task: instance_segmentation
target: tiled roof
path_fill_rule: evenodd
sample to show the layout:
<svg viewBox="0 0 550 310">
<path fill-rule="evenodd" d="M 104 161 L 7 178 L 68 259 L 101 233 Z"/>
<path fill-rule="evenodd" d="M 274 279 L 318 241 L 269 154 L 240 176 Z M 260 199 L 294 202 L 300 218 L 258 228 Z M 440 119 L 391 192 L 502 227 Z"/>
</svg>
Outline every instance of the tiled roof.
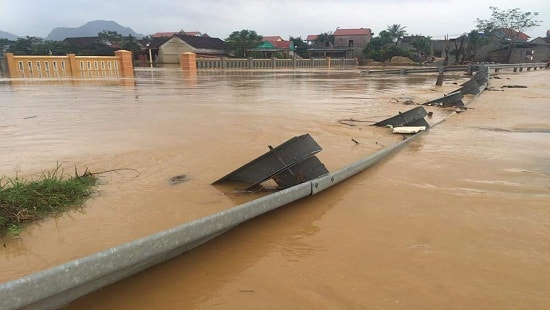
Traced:
<svg viewBox="0 0 550 310">
<path fill-rule="evenodd" d="M 152 49 L 156 49 L 160 47 L 159 46 L 163 44 L 171 38 L 169 37 L 154 37 L 154 35 L 150 41 L 151 42 L 143 41 L 142 42 L 142 43 L 145 47 L 147 43 L 151 44 L 148 46 Z"/>
<path fill-rule="evenodd" d="M 176 34 L 175 36 L 179 37 L 182 40 L 188 44 L 196 48 L 209 49 L 226 50 L 227 46 L 225 42 L 219 38 L 215 38 L 198 36 L 190 36 L 186 35 Z"/>
<path fill-rule="evenodd" d="M 288 49 L 290 46 L 292 42 L 290 41 L 270 41 L 270 42 L 275 48 L 284 49 Z"/>
<path fill-rule="evenodd" d="M 152 35 L 153 38 L 164 37 L 170 37 L 176 34 L 181 34 L 181 32 L 158 32 Z M 201 32 L 196 31 L 192 31 L 190 32 L 183 32 L 183 34 L 191 36 L 209 36 L 206 34 L 202 35 Z"/>
<path fill-rule="evenodd" d="M 154 34 L 151 36 L 154 38 L 166 37 L 170 37 L 178 33 L 179 32 L 158 32 Z"/>
<path fill-rule="evenodd" d="M 343 29 L 337 28 L 333 35 L 336 36 L 340 36 L 359 35 L 370 35 L 371 33 L 371 29 L 369 28 L 349 29 Z"/>
<path fill-rule="evenodd" d="M 99 37 L 95 36 L 96 37 L 77 37 L 65 38 L 64 41 L 69 43 L 75 46 L 80 48 L 85 47 L 93 43 L 98 42 L 99 42 Z"/>
<path fill-rule="evenodd" d="M 526 41 L 531 37 L 526 34 L 522 32 L 518 32 L 512 29 L 506 28 L 502 28 L 497 30 L 500 31 L 504 34 L 509 37 L 515 37 L 517 34 L 517 39 L 521 41 Z"/>
<path fill-rule="evenodd" d="M 306 41 L 313 41 L 317 40 L 318 36 L 319 35 L 308 35 L 306 39 Z"/>
<path fill-rule="evenodd" d="M 280 36 L 263 36 L 262 39 L 264 41 L 283 41 L 283 38 Z"/>
</svg>

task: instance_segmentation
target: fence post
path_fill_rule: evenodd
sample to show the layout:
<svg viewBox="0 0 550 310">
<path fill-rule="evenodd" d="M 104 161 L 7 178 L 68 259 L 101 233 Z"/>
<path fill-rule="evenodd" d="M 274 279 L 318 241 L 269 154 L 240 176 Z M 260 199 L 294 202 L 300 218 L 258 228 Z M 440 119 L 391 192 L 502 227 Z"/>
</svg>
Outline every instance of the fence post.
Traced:
<svg viewBox="0 0 550 310">
<path fill-rule="evenodd" d="M 180 65 L 181 69 L 185 72 L 192 73 L 196 72 L 197 68 L 196 55 L 197 54 L 189 52 L 185 52 L 180 55 Z"/>
<path fill-rule="evenodd" d="M 226 69 L 227 63 L 227 58 L 225 57 L 221 57 L 221 69 Z"/>
<path fill-rule="evenodd" d="M 248 69 L 252 69 L 253 67 L 253 61 L 252 57 L 248 57 L 247 59 Z"/>
<path fill-rule="evenodd" d="M 120 68 L 121 76 L 124 78 L 133 78 L 134 76 L 133 65 L 132 52 L 125 50 L 117 50 L 119 51 L 115 51 L 115 56 L 119 57 L 120 63 Z"/>
<path fill-rule="evenodd" d="M 16 63 L 15 61 L 14 54 L 12 53 L 5 53 L 5 57 L 7 62 L 8 72 L 8 76 L 12 78 L 17 78 L 21 77 L 20 74 L 20 73 L 17 69 Z"/>
<path fill-rule="evenodd" d="M 79 67 L 77 63 L 75 54 L 67 54 L 68 60 L 68 64 L 65 68 L 65 74 L 68 76 L 75 77 L 79 77 L 80 75 L 80 71 Z"/>
<path fill-rule="evenodd" d="M 330 69 L 331 67 L 331 57 L 326 57 L 327 64 L 327 68 Z"/>
<path fill-rule="evenodd" d="M 277 61 L 275 57 L 273 57 L 272 60 L 272 68 L 275 69 L 276 67 L 276 61 Z"/>
</svg>

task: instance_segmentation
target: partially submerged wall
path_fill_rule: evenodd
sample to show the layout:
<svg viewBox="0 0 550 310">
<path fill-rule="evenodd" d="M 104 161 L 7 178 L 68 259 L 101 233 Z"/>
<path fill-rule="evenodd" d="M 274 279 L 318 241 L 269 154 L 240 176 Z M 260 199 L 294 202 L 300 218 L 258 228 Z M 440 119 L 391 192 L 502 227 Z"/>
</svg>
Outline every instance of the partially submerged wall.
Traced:
<svg viewBox="0 0 550 310">
<path fill-rule="evenodd" d="M 6 53 L 5 55 L 8 75 L 12 78 L 62 78 L 66 77 L 83 78 L 107 78 L 111 77 L 120 78 L 134 78 L 132 56 L 131 51 L 120 50 L 115 52 L 115 56 L 77 56 L 74 54 L 69 54 L 65 56 L 47 56 L 15 55 L 11 53 Z"/>
</svg>

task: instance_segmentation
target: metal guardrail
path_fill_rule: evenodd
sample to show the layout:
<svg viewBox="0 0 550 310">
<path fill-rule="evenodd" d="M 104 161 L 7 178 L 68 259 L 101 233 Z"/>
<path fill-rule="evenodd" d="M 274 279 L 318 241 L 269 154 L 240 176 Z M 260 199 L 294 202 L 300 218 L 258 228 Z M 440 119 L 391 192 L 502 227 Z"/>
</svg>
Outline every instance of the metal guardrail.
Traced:
<svg viewBox="0 0 550 310">
<path fill-rule="evenodd" d="M 86 294 L 132 275 L 154 265 L 161 263 L 196 247 L 232 228 L 248 220 L 292 202 L 313 195 L 334 185 L 372 166 L 390 154 L 419 137 L 423 132 L 417 134 L 337 171 L 316 179 L 285 189 L 269 195 L 209 216 L 82 258 L 5 283 L 0 284 L 0 309 L 56 309 Z"/>
<path fill-rule="evenodd" d="M 525 67 L 528 71 L 532 69 L 536 70 L 540 68 L 541 69 L 546 67 L 546 63 L 519 63 L 517 64 L 485 64 L 477 65 L 449 66 L 432 67 L 412 68 L 389 69 L 385 70 L 362 70 L 361 73 L 365 75 L 374 74 L 409 74 L 414 73 L 457 72 L 463 71 L 464 72 L 473 72 L 478 70 L 481 65 L 488 67 L 488 68 L 497 72 L 501 69 L 514 69 L 514 72 L 522 71 Z"/>
</svg>

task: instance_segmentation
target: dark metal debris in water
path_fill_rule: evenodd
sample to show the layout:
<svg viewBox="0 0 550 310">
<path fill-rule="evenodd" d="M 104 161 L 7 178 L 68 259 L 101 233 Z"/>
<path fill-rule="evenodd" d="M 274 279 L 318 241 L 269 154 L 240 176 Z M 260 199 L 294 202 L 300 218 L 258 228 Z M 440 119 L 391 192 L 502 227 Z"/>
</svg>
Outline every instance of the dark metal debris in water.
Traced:
<svg viewBox="0 0 550 310">
<path fill-rule="evenodd" d="M 314 155 L 322 150 L 315 140 L 308 134 L 295 137 L 274 148 L 270 147 L 268 152 L 212 183 L 213 184 L 224 182 L 240 182 L 249 184 L 248 189 L 251 189 L 270 179 L 274 180 L 280 188 L 287 188 L 329 173 L 323 164 Z"/>
<path fill-rule="evenodd" d="M 186 181 L 187 176 L 184 174 L 180 175 L 178 175 L 170 178 L 169 181 L 169 182 L 171 185 L 175 185 L 180 183 Z"/>
<path fill-rule="evenodd" d="M 407 126 L 424 126 L 429 127 L 429 125 L 424 118 L 427 114 L 426 110 L 421 106 L 412 109 L 405 112 L 399 112 L 399 114 L 390 118 L 381 121 L 372 125 L 381 127 L 390 125 L 394 127 Z"/>
<path fill-rule="evenodd" d="M 423 103 L 423 105 L 431 106 L 444 107 L 457 107 L 464 106 L 464 104 L 462 100 L 464 98 L 464 94 L 460 91 L 456 91 L 452 93 L 451 93 L 440 98 Z"/>
</svg>

